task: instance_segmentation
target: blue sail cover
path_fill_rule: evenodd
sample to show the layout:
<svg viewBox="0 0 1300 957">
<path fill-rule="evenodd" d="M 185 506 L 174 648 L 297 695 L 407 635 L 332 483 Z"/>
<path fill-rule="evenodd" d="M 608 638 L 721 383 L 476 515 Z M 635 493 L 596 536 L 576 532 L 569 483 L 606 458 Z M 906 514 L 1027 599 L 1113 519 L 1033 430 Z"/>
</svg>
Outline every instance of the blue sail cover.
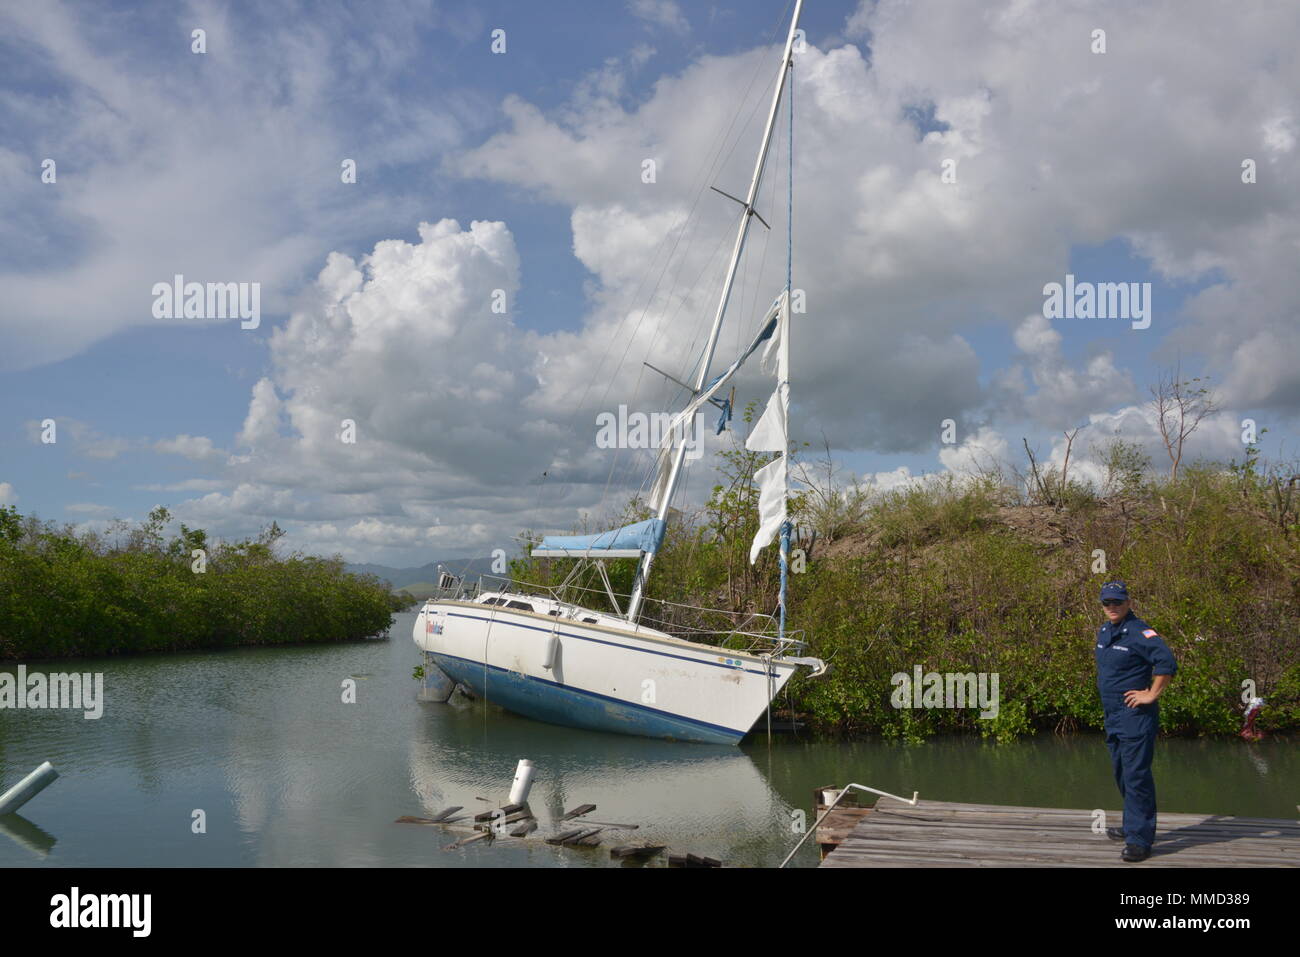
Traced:
<svg viewBox="0 0 1300 957">
<path fill-rule="evenodd" d="M 653 518 L 616 529 L 592 535 L 570 536 L 546 536 L 540 544 L 533 549 L 532 555 L 536 557 L 580 557 L 611 558 L 632 557 L 639 558 L 644 552 L 656 552 L 664 536 L 665 522 L 661 519 Z"/>
</svg>

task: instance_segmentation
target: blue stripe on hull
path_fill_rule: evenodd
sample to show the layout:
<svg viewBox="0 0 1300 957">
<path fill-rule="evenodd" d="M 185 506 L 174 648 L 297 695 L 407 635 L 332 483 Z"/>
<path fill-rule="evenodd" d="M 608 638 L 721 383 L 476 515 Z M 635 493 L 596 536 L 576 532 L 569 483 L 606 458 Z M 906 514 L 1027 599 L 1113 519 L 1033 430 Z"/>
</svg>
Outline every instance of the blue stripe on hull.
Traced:
<svg viewBox="0 0 1300 957">
<path fill-rule="evenodd" d="M 431 653 L 439 668 L 455 681 L 465 684 L 477 695 L 514 713 L 549 723 L 591 730 L 712 744 L 739 744 L 745 733 L 675 715 L 659 710 L 509 671 L 489 664 L 486 688 L 483 663 L 443 654 Z"/>
</svg>

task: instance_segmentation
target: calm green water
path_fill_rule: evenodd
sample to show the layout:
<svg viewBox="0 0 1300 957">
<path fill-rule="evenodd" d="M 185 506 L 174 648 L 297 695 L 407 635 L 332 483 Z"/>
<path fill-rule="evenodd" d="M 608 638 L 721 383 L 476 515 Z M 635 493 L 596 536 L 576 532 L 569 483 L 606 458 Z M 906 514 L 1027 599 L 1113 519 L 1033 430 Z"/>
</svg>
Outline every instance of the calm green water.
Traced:
<svg viewBox="0 0 1300 957">
<path fill-rule="evenodd" d="M 854 781 L 910 797 L 1020 805 L 1116 809 L 1119 803 L 1101 736 L 1051 737 L 1001 747 L 955 738 L 911 748 L 874 741 L 845 742 L 758 738 L 739 748 L 670 743 L 559 728 L 511 716 L 477 702 L 447 705 L 418 702 L 410 673 L 421 658 L 410 639 L 413 614 L 398 615 L 391 640 L 332 647 L 262 649 L 139 658 L 44 662 L 28 670 L 105 672 L 104 717 L 85 721 L 80 712 L 0 710 L 0 789 L 49 759 L 62 777 L 14 816 L 0 818 L 0 866 L 120 865 L 477 866 L 612 866 L 606 850 L 561 850 L 542 844 L 479 843 L 447 853 L 441 848 L 463 834 L 393 822 L 401 815 L 428 816 L 454 803 L 476 811 L 505 800 L 518 758 L 532 758 L 538 770 L 530 801 L 546 833 L 563 809 L 595 802 L 595 820 L 641 824 L 628 834 L 739 865 L 775 866 L 793 845 L 792 810 L 810 810 L 813 788 Z M 1300 757 L 1294 743 L 1162 740 L 1157 746 L 1156 777 L 1161 810 L 1295 819 L 1300 798 Z M 341 682 L 356 675 L 357 702 L 342 703 Z M 206 835 L 191 830 L 194 809 L 206 812 Z M 795 862 L 816 863 L 810 841 Z"/>
</svg>

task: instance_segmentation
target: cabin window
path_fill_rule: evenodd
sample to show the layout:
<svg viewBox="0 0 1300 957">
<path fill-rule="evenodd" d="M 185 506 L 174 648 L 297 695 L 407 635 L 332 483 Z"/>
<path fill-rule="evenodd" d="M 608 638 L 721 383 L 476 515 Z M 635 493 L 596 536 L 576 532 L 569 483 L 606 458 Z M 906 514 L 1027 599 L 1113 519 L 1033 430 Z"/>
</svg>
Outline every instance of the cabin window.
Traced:
<svg viewBox="0 0 1300 957">
<path fill-rule="evenodd" d="M 547 613 L 552 616 L 557 616 L 561 614 L 560 609 L 552 609 Z"/>
<path fill-rule="evenodd" d="M 590 623 L 595 624 L 599 622 L 596 618 L 585 617 L 580 620 L 585 623 Z"/>
<path fill-rule="evenodd" d="M 503 603 L 508 607 L 532 612 L 536 611 L 531 604 L 515 600 L 510 600 Z"/>
</svg>

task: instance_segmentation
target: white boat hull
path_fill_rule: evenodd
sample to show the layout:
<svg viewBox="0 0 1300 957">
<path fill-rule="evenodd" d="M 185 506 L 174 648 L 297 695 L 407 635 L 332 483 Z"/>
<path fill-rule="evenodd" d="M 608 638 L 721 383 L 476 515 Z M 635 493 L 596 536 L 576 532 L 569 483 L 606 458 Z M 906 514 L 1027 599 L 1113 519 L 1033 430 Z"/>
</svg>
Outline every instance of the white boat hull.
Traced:
<svg viewBox="0 0 1300 957">
<path fill-rule="evenodd" d="M 799 665 L 682 640 L 642 626 L 612 627 L 604 615 L 600 624 L 474 602 L 436 600 L 426 604 L 417 617 L 412 638 L 448 676 L 490 702 L 527 717 L 573 727 L 696 742 L 736 744 L 746 735 Z"/>
</svg>

